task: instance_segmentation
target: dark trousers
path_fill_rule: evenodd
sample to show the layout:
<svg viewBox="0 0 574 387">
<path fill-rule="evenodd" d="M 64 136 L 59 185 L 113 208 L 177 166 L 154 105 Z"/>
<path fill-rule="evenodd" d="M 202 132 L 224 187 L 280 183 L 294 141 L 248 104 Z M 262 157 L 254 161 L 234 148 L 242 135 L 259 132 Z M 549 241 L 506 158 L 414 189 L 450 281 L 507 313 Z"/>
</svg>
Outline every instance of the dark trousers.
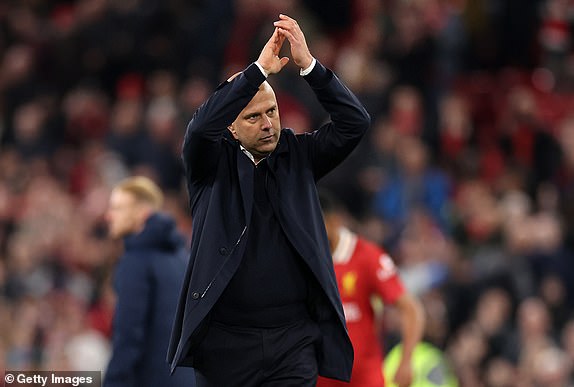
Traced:
<svg viewBox="0 0 574 387">
<path fill-rule="evenodd" d="M 320 336 L 317 325 L 308 318 L 282 327 L 274 328 L 251 328 L 231 326 L 212 321 L 205 337 L 197 349 L 195 355 L 196 387 L 298 387 L 315 386 L 318 373 L 315 345 Z"/>
</svg>

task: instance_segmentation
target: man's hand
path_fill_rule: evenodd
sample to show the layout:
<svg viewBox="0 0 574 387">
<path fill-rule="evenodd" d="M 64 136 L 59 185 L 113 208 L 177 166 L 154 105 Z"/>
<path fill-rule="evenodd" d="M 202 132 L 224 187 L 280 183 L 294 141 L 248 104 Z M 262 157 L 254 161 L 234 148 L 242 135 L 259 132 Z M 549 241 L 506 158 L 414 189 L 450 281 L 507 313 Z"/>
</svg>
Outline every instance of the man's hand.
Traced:
<svg viewBox="0 0 574 387">
<path fill-rule="evenodd" d="M 279 33 L 279 29 L 276 27 L 273 34 L 263 48 L 257 61 L 266 72 L 268 75 L 278 73 L 289 61 L 288 57 L 279 58 L 279 53 L 285 39 L 285 35 Z"/>
<path fill-rule="evenodd" d="M 397 369 L 393 380 L 395 384 L 399 387 L 406 387 L 410 386 L 413 380 L 413 371 L 410 362 L 410 360 L 402 359 Z"/>
<path fill-rule="evenodd" d="M 273 23 L 281 36 L 288 39 L 291 47 L 291 55 L 296 65 L 303 69 L 307 68 L 311 65 L 313 58 L 308 47 L 303 33 L 296 20 L 293 19 L 286 15 L 280 14 L 279 16 L 280 20 Z"/>
</svg>

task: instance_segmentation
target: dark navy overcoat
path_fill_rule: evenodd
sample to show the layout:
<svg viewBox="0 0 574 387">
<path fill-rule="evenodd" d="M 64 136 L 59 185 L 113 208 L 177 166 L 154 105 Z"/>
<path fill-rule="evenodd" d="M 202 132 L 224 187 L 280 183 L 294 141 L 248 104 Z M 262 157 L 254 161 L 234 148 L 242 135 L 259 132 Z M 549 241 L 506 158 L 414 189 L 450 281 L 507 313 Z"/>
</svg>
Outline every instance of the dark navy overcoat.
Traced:
<svg viewBox="0 0 574 387">
<path fill-rule="evenodd" d="M 193 221 L 190 258 L 180 298 L 168 355 L 173 370 L 178 366 L 193 366 L 195 348 L 205 334 L 206 318 L 239 266 L 243 256 L 248 234 L 253 200 L 253 166 L 227 128 L 250 101 L 265 78 L 256 65 L 252 64 L 236 78 L 219 86 L 212 96 L 196 111 L 187 128 L 183 146 L 183 156 Z M 269 170 L 266 187 L 281 226 L 289 240 L 311 270 L 319 285 L 312 295 L 312 316 L 319 325 L 322 335 L 318 352 L 319 373 L 324 376 L 348 381 L 352 372 L 353 350 L 347 334 L 343 312 L 316 189 L 316 182 L 337 165 L 354 149 L 371 124 L 369 114 L 348 88 L 329 70 L 317 62 L 312 72 L 304 77 L 332 120 L 315 131 L 296 135 L 291 129 L 283 129 L 276 148 L 268 157 Z"/>
</svg>

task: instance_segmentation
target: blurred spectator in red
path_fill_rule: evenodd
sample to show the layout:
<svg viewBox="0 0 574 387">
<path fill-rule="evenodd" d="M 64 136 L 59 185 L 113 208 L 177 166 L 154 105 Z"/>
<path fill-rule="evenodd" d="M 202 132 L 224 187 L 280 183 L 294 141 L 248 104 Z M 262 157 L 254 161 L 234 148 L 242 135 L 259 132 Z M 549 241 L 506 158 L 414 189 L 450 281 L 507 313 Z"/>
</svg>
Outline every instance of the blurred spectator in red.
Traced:
<svg viewBox="0 0 574 387">
<path fill-rule="evenodd" d="M 459 94 L 453 93 L 445 95 L 440 101 L 438 116 L 438 135 L 435 146 L 433 150 L 434 158 L 439 166 L 450 174 L 450 175 L 456 182 L 466 177 L 476 175 L 478 172 L 475 159 L 479 156 L 476 155 L 476 142 L 474 125 L 469 110 L 467 102 L 463 96 Z"/>
<path fill-rule="evenodd" d="M 501 112 L 499 145 L 507 166 L 523 171 L 526 178 L 527 190 L 534 197 L 540 184 L 549 181 L 558 169 L 559 157 L 559 145 L 540 119 L 536 101 L 532 92 L 525 87 L 516 87 L 508 92 L 506 109 Z"/>
<path fill-rule="evenodd" d="M 100 140 L 106 135 L 108 128 L 108 102 L 104 94 L 99 90 L 89 87 L 80 87 L 71 91 L 65 96 L 64 103 L 64 111 L 66 122 L 66 132 L 67 140 L 74 144 L 81 144 L 88 140 Z"/>
<path fill-rule="evenodd" d="M 390 97 L 389 118 L 390 123 L 395 129 L 400 136 L 420 136 L 423 132 L 425 120 L 421 93 L 416 89 L 410 86 L 402 86 L 393 90 Z"/>
<path fill-rule="evenodd" d="M 541 20 L 538 35 L 538 39 L 541 51 L 540 56 L 541 65 L 545 67 L 551 71 L 559 83 L 564 79 L 565 61 L 572 47 L 572 33 L 570 24 L 571 20 L 569 20 L 573 7 L 569 0 L 545 0 L 542 5 Z"/>
</svg>

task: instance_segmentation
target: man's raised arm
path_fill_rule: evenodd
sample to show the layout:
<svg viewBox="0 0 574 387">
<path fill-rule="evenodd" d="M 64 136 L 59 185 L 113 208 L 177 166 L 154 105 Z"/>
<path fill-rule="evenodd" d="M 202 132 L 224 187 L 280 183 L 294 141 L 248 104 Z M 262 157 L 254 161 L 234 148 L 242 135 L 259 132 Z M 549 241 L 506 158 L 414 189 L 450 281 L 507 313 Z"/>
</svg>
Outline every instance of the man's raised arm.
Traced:
<svg viewBox="0 0 574 387">
<path fill-rule="evenodd" d="M 353 150 L 366 132 L 370 125 L 370 116 L 364 107 L 352 92 L 338 79 L 334 73 L 315 60 L 308 49 L 304 34 L 296 20 L 284 15 L 280 15 L 280 20 L 274 23 L 280 33 L 284 35 L 290 43 L 293 61 L 301 68 L 301 73 L 314 91 L 320 103 L 330 116 L 331 122 L 309 136 L 312 142 L 311 151 L 311 156 L 316 178 L 317 180 L 337 165 Z"/>
<path fill-rule="evenodd" d="M 242 72 L 221 84 L 206 102 L 205 101 L 194 114 L 187 128 L 182 149 L 182 156 L 187 177 L 193 180 L 202 178 L 212 174 L 217 164 L 223 134 L 241 111 L 249 102 L 257 92 L 259 87 L 265 80 L 268 75 L 279 72 L 290 60 L 286 57 L 279 57 L 279 52 L 285 39 L 276 29 L 263 48 L 257 61 Z"/>
</svg>

